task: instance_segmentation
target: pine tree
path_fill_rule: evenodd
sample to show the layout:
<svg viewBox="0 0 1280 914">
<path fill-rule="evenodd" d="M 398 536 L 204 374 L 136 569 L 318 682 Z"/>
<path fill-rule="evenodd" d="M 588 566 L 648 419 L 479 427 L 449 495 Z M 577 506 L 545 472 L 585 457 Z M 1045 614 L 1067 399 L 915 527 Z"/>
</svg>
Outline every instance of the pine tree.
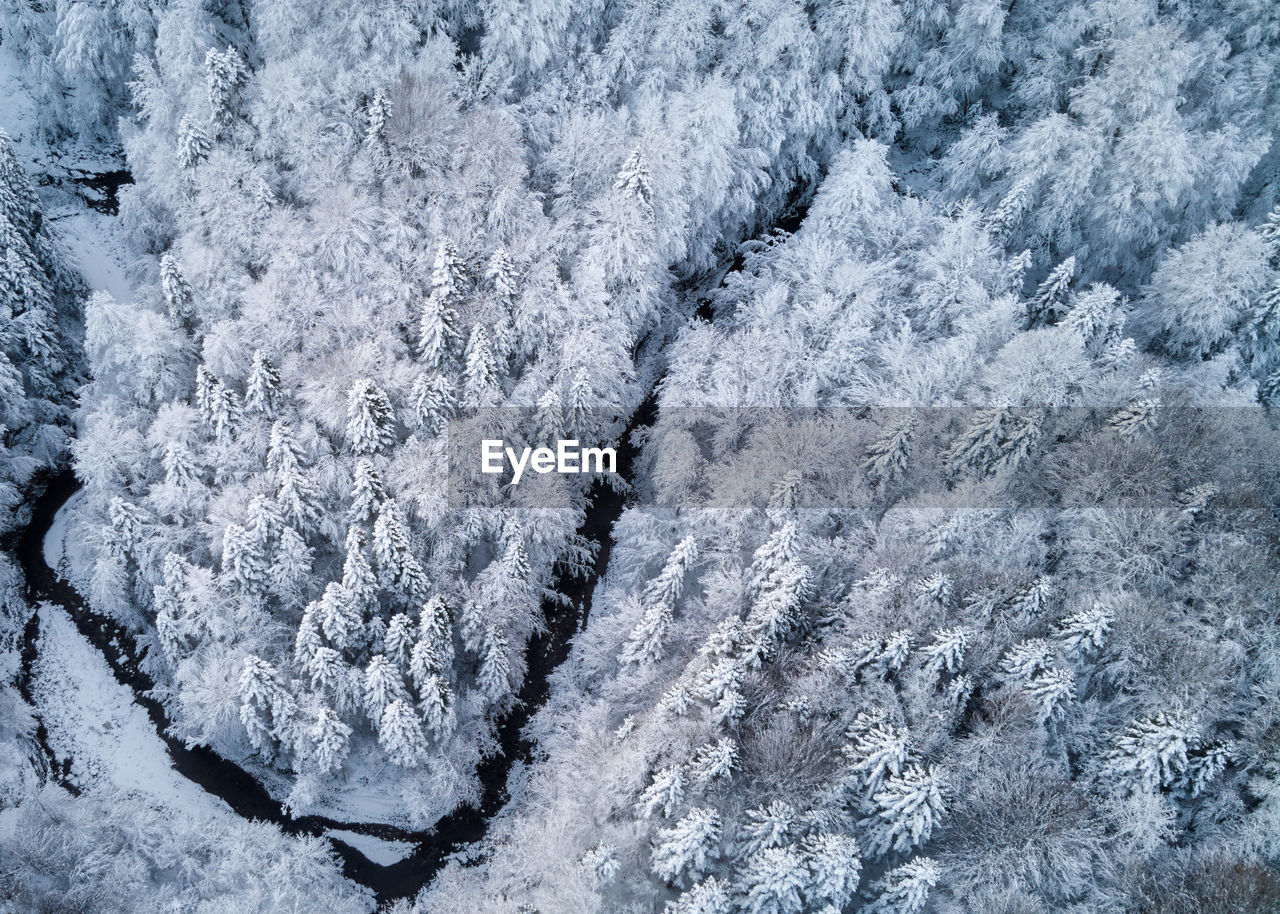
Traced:
<svg viewBox="0 0 1280 914">
<path fill-rule="evenodd" d="M 284 688 L 283 680 L 273 666 L 255 655 L 249 655 L 245 659 L 239 680 L 241 722 L 245 726 L 251 744 L 260 752 L 270 752 L 274 744 L 273 718 L 275 709 L 279 706 Z"/>
<path fill-rule="evenodd" d="M 868 447 L 864 469 L 872 485 L 887 485 L 896 482 L 904 475 L 910 457 L 915 428 L 915 410 L 892 410 L 883 430 Z"/>
<path fill-rule="evenodd" d="M 470 408 L 490 407 L 497 404 L 501 396 L 496 366 L 485 329 L 480 325 L 475 325 L 467 344 L 464 361 L 463 403 Z"/>
<path fill-rule="evenodd" d="M 386 588 L 410 600 L 418 600 L 426 591 L 426 578 L 421 566 L 413 555 L 408 536 L 400 520 L 394 499 L 383 503 L 374 526 L 373 541 L 373 550 L 381 580 Z"/>
<path fill-rule="evenodd" d="M 177 158 L 180 167 L 186 170 L 193 169 L 207 158 L 211 149 L 211 143 L 208 136 L 198 123 L 188 117 L 184 117 L 179 125 Z"/>
<path fill-rule="evenodd" d="M 872 795 L 876 810 L 869 825 L 869 852 L 874 856 L 881 856 L 891 851 L 900 852 L 927 841 L 945 810 L 941 778 L 934 772 L 918 764 L 908 764 L 901 774 L 886 778 L 880 789 Z"/>
<path fill-rule="evenodd" d="M 385 150 L 386 144 L 386 127 L 390 114 L 390 103 L 385 93 L 380 88 L 374 94 L 366 113 L 366 129 L 363 143 L 366 147 L 376 150 Z"/>
<path fill-rule="evenodd" d="M 444 373 L 420 374 L 411 391 L 414 420 L 431 435 L 440 435 L 445 430 L 448 420 L 456 414 L 457 404 L 452 383 Z"/>
<path fill-rule="evenodd" d="M 274 477 L 277 487 L 276 499 L 285 519 L 303 531 L 310 531 L 319 520 L 321 513 L 315 488 L 301 466 L 301 455 L 288 424 L 281 419 L 272 424 L 266 460 L 267 469 Z"/>
<path fill-rule="evenodd" d="M 875 662 L 882 677 L 887 677 L 901 670 L 909 656 L 913 646 L 913 636 L 905 630 L 892 633 L 883 641 L 883 646 L 879 652 Z"/>
<path fill-rule="evenodd" d="M 579 437 L 584 437 L 589 430 L 588 423 L 591 412 L 597 401 L 586 367 L 578 367 L 569 386 L 567 405 L 567 415 L 569 430 Z"/>
<path fill-rule="evenodd" d="M 1095 602 L 1087 609 L 1081 610 L 1068 616 L 1059 623 L 1054 638 L 1069 656 L 1078 660 L 1101 648 L 1113 622 L 1114 614 L 1103 602 Z"/>
<path fill-rule="evenodd" d="M 931 891 L 937 884 L 941 875 L 939 867 L 930 858 L 916 858 L 890 871 L 873 885 L 879 895 L 862 910 L 868 914 L 917 914 L 924 909 Z"/>
<path fill-rule="evenodd" d="M 733 907 L 728 889 L 714 876 L 710 876 L 680 895 L 677 900 L 668 904 L 664 914 L 731 914 Z"/>
<path fill-rule="evenodd" d="M 507 656 L 508 646 L 505 636 L 493 624 L 485 627 L 483 642 L 484 647 L 480 665 L 477 675 L 477 684 L 480 690 L 491 703 L 501 704 L 509 697 L 511 690 L 509 661 Z"/>
<path fill-rule="evenodd" d="M 1069 257 L 1050 272 L 1048 276 L 1039 286 L 1028 307 L 1029 325 L 1033 327 L 1044 324 L 1054 324 L 1066 311 L 1066 302 L 1072 280 L 1076 271 L 1076 257 Z"/>
<path fill-rule="evenodd" d="M 18 232 L 27 238 L 34 238 L 42 226 L 42 217 L 39 200 L 31 183 L 17 158 L 13 142 L 9 134 L 0 128 L 0 217 L 6 218 Z"/>
<path fill-rule="evenodd" d="M 564 409 L 558 390 L 553 385 L 539 397 L 536 403 L 536 409 L 533 419 L 535 439 L 540 442 L 546 442 L 548 446 L 564 437 Z"/>
<path fill-rule="evenodd" d="M 260 178 L 254 184 L 253 193 L 254 215 L 259 223 L 263 222 L 277 204 L 276 196 L 269 183 L 264 178 Z"/>
<path fill-rule="evenodd" d="M 264 544 L 255 532 L 239 524 L 232 524 L 225 528 L 223 536 L 222 563 L 224 571 L 233 582 L 246 593 L 260 595 L 266 592 L 270 582 L 270 562 Z"/>
<path fill-rule="evenodd" d="M 866 797 L 878 792 L 886 777 L 898 777 L 908 761 L 908 735 L 906 730 L 892 724 L 882 711 L 865 711 L 860 713 L 846 733 L 851 742 L 844 749 L 850 763 L 850 772 L 857 775 Z"/>
<path fill-rule="evenodd" d="M 420 697 L 418 705 L 426 727 L 433 737 L 439 740 L 445 739 L 452 730 L 454 725 L 452 710 L 453 701 L 452 692 L 444 677 L 435 673 L 431 673 L 421 680 L 418 686 L 418 692 Z"/>
<path fill-rule="evenodd" d="M 244 412 L 251 414 L 259 414 L 272 419 L 280 407 L 281 395 L 281 381 L 279 373 L 260 348 L 253 352 L 252 366 L 247 383 L 244 405 Z"/>
<path fill-rule="evenodd" d="M 515 266 L 505 248 L 497 248 L 491 253 L 486 269 L 486 278 L 491 285 L 498 299 L 509 315 L 512 310 L 518 293 L 518 279 Z"/>
<path fill-rule="evenodd" d="M 693 755 L 690 766 L 690 775 L 695 782 L 705 787 L 718 780 L 728 780 L 737 765 L 738 759 L 737 743 L 730 737 L 722 737 L 715 742 L 703 745 Z"/>
<path fill-rule="evenodd" d="M 614 188 L 634 197 L 646 207 L 652 207 L 652 178 L 643 154 L 638 148 L 630 153 L 622 165 L 615 180 Z"/>
<path fill-rule="evenodd" d="M 1014 469 L 1026 460 L 1039 439 L 1042 416 L 1038 411 L 1017 410 L 1006 406 L 977 410 L 968 426 L 959 434 L 945 455 L 947 466 L 953 473 L 961 473 L 966 467 L 976 470 L 979 475 L 993 475 L 1005 469 Z"/>
<path fill-rule="evenodd" d="M 369 459 L 363 458 L 357 461 L 354 477 L 351 508 L 349 514 L 353 523 L 362 524 L 370 524 L 375 520 L 387 500 L 387 493 L 380 473 Z"/>
<path fill-rule="evenodd" d="M 1025 683 L 1023 689 L 1037 707 L 1038 720 L 1043 723 L 1058 719 L 1065 714 L 1066 708 L 1075 697 L 1075 676 L 1070 670 L 1052 668 Z"/>
<path fill-rule="evenodd" d="M 383 640 L 386 656 L 399 670 L 408 670 L 409 666 L 410 655 L 416 641 L 415 625 L 411 618 L 405 613 L 396 613 L 390 620 Z"/>
<path fill-rule="evenodd" d="M 321 706 L 316 711 L 313 722 L 307 734 L 311 746 L 310 761 L 319 774 L 330 774 L 340 769 L 349 752 L 349 742 L 352 731 L 331 708 Z"/>
<path fill-rule="evenodd" d="M 679 766 L 671 766 L 655 773 L 649 786 L 642 793 L 636 805 L 637 813 L 644 819 L 652 818 L 660 809 L 664 818 L 670 818 L 684 800 L 684 780 Z"/>
<path fill-rule="evenodd" d="M 240 410 L 233 392 L 217 378 L 207 374 L 204 379 L 206 396 L 202 398 L 198 385 L 197 399 L 206 399 L 207 405 L 205 420 L 216 441 L 221 444 L 226 444 L 233 440 L 240 416 Z"/>
<path fill-rule="evenodd" d="M 426 739 L 420 719 L 409 704 L 401 700 L 395 700 L 386 706 L 380 721 L 378 731 L 379 742 L 393 762 L 401 767 L 415 768 L 425 760 L 428 750 Z"/>
<path fill-rule="evenodd" d="M 806 838 L 801 850 L 809 872 L 805 895 L 810 910 L 824 902 L 841 911 L 852 899 L 859 883 L 861 872 L 860 848 L 854 838 L 844 835 L 820 833 Z"/>
<path fill-rule="evenodd" d="M 1046 639 L 1030 639 L 1014 646 L 1007 651 L 1000 661 L 1000 678 L 1007 684 L 1016 686 L 1025 683 L 1040 673 L 1050 668 L 1052 664 L 1052 647 Z"/>
<path fill-rule="evenodd" d="M 452 626 L 447 609 L 440 597 L 432 597 L 423 607 L 420 618 L 418 642 L 413 646 L 410 655 L 409 668 L 415 687 L 422 691 L 430 677 L 445 673 L 452 667 L 453 657 Z"/>
<path fill-rule="evenodd" d="M 431 280 L 431 289 L 423 309 L 420 324 L 420 345 L 423 359 L 428 369 L 439 370 L 456 350 L 458 339 L 456 305 L 460 297 L 463 280 L 462 264 L 448 240 L 443 240 L 438 247 Z"/>
<path fill-rule="evenodd" d="M 371 719 L 375 724 L 381 721 L 383 713 L 391 702 L 398 701 L 408 704 L 410 700 L 398 668 L 382 654 L 376 654 L 369 662 L 365 670 L 363 693 L 365 709 Z"/>
<path fill-rule="evenodd" d="M 673 884 L 683 880 L 695 881 L 707 873 L 716 860 L 721 831 L 720 818 L 713 809 L 694 808 L 669 828 L 658 830 L 651 859 L 653 872 L 666 882 Z"/>
<path fill-rule="evenodd" d="M 972 633 L 967 628 L 957 627 L 941 630 L 935 633 L 933 642 L 920 650 L 924 658 L 924 668 L 931 678 L 935 679 L 945 673 L 955 673 L 962 668 L 965 651 Z"/>
<path fill-rule="evenodd" d="M 797 826 L 796 810 L 788 803 L 782 800 L 773 800 L 765 805 L 747 810 L 742 827 L 739 843 L 743 852 L 749 855 L 767 848 L 779 848 L 789 844 L 795 833 Z"/>
<path fill-rule="evenodd" d="M 325 645 L 321 635 L 319 618 L 320 612 L 320 603 L 316 601 L 309 604 L 304 610 L 295 636 L 294 653 L 294 662 L 305 671 L 309 671 L 316 652 Z"/>
<path fill-rule="evenodd" d="M 387 449 L 395 443 L 394 416 L 388 397 L 375 382 L 367 378 L 362 378 L 355 381 L 349 391 L 347 409 L 348 420 L 346 434 L 352 453 L 360 455 L 371 455 Z"/>
<path fill-rule="evenodd" d="M 305 587 L 311 574 L 314 555 L 299 532 L 291 526 L 282 527 L 271 571 L 271 590 L 282 603 L 292 608 L 300 604 Z"/>
<path fill-rule="evenodd" d="M 161 289 L 170 318 L 178 325 L 189 330 L 195 315 L 193 290 L 185 278 L 175 258 L 169 253 L 165 253 L 160 260 L 160 273 Z"/>
<path fill-rule="evenodd" d="M 205 73 L 211 123 L 214 129 L 215 136 L 221 136 L 230 126 L 235 114 L 238 94 L 248 75 L 243 61 L 234 48 L 228 48 L 221 52 L 211 49 L 207 52 L 205 60 Z"/>
<path fill-rule="evenodd" d="M 1104 759 L 1103 774 L 1124 792 L 1139 793 L 1155 793 L 1165 788 L 1172 788 L 1184 782 L 1191 765 L 1189 755 L 1200 743 L 1198 724 L 1193 716 L 1181 713 L 1161 711 L 1133 722 L 1115 741 L 1113 748 Z"/>
<path fill-rule="evenodd" d="M 195 465 L 195 458 L 190 449 L 180 442 L 169 442 L 165 447 L 162 460 L 166 484 L 182 488 L 191 485 L 197 478 L 197 469 Z"/>
<path fill-rule="evenodd" d="M 351 593 L 340 584 L 329 582 L 315 612 L 323 635 L 333 647 L 340 651 L 348 651 L 361 641 L 363 620 Z"/>
<path fill-rule="evenodd" d="M 747 860 L 740 879 L 743 897 L 742 910 L 748 914 L 798 914 L 804 909 L 803 892 L 809 880 L 809 872 L 801 855 L 793 847 L 766 847 L 751 855 Z"/>
</svg>

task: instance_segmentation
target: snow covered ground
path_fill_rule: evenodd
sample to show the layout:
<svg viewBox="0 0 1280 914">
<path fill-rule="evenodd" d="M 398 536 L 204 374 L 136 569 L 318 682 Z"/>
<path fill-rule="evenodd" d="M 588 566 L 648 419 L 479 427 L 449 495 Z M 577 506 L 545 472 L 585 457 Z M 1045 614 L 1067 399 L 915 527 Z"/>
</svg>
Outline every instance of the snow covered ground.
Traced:
<svg viewBox="0 0 1280 914">
<path fill-rule="evenodd" d="M 207 817 L 231 814 L 227 806 L 178 773 L 170 763 L 166 749 L 143 708 L 135 703 L 130 689 L 116 681 L 102 654 L 81 635 L 65 610 L 51 604 L 40 605 L 40 635 L 38 655 L 33 670 L 33 689 L 38 711 L 48 730 L 49 743 L 59 761 L 71 759 L 69 780 L 83 791 L 120 788 L 148 795 L 186 815 Z"/>
<path fill-rule="evenodd" d="M 371 861 L 379 865 L 388 866 L 406 858 L 414 849 L 414 844 L 407 842 L 391 841 L 346 830 L 332 829 L 325 833 L 331 838 L 340 841 L 354 848 Z"/>
</svg>

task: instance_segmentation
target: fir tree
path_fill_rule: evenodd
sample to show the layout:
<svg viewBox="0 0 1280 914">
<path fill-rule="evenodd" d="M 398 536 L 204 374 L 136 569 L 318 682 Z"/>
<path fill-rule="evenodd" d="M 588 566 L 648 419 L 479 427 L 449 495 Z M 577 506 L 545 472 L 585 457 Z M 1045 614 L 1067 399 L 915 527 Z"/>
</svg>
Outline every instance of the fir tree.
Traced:
<svg viewBox="0 0 1280 914">
<path fill-rule="evenodd" d="M 844 749 L 850 763 L 850 772 L 858 777 L 865 795 L 870 796 L 878 791 L 886 778 L 899 776 L 908 760 L 908 736 L 906 730 L 893 725 L 882 712 L 861 712 L 846 733 L 851 742 Z"/>
<path fill-rule="evenodd" d="M 495 704 L 501 704 L 510 696 L 511 689 L 509 661 L 507 656 L 508 646 L 505 636 L 493 624 L 485 627 L 483 642 L 483 651 L 477 677 L 477 686 L 489 701 Z"/>
<path fill-rule="evenodd" d="M 869 825 L 869 852 L 876 857 L 892 851 L 901 852 L 927 841 L 945 810 L 941 779 L 935 772 L 916 764 L 908 764 L 901 774 L 888 777 L 872 796 L 876 811 Z"/>
<path fill-rule="evenodd" d="M 623 163 L 613 186 L 638 200 L 646 207 L 651 207 L 653 194 L 651 175 L 644 157 L 639 149 L 634 149 Z"/>
<path fill-rule="evenodd" d="M 437 673 L 430 673 L 420 680 L 418 687 L 419 700 L 418 706 L 427 729 L 436 740 L 445 739 L 455 726 L 452 711 L 453 700 L 452 693 L 445 678 Z"/>
<path fill-rule="evenodd" d="M 247 77 L 247 72 L 241 57 L 233 47 L 220 52 L 210 48 L 205 57 L 205 75 L 211 122 L 215 136 L 220 136 L 229 128 L 235 115 L 238 94 Z"/>
<path fill-rule="evenodd" d="M 272 419 L 280 408 L 281 394 L 279 373 L 260 348 L 254 351 L 251 371 L 247 383 L 244 405 L 244 412 L 251 414 L 259 414 Z"/>
<path fill-rule="evenodd" d="M 348 651 L 362 640 L 362 616 L 350 591 L 340 584 L 330 582 L 326 587 L 316 611 L 316 617 L 323 635 L 333 647 L 340 651 Z"/>
<path fill-rule="evenodd" d="M 408 671 L 411 652 L 416 641 L 415 625 L 411 618 L 405 613 L 396 613 L 390 620 L 383 640 L 386 656 L 399 669 Z"/>
<path fill-rule="evenodd" d="M 553 385 L 545 391 L 537 400 L 533 421 L 536 440 L 550 444 L 564 438 L 564 410 L 560 395 Z"/>
<path fill-rule="evenodd" d="M 670 818 L 684 800 L 684 780 L 679 766 L 671 766 L 655 773 L 650 784 L 642 793 L 636 805 L 637 812 L 642 818 L 649 819 L 660 810 L 665 818 Z"/>
<path fill-rule="evenodd" d="M 1190 754 L 1200 741 L 1198 725 L 1194 717 L 1181 713 L 1161 711 L 1153 715 L 1135 720 L 1115 741 L 1113 748 L 1104 758 L 1103 774 L 1123 792 L 1151 794 L 1180 785 L 1187 776 L 1191 765 Z"/>
<path fill-rule="evenodd" d="M 858 887 L 861 873 L 860 849 L 854 839 L 845 835 L 819 833 L 804 839 L 802 851 L 809 873 L 805 896 L 811 909 L 824 902 L 841 911 L 852 899 Z"/>
<path fill-rule="evenodd" d="M 265 594 L 270 582 L 270 566 L 269 557 L 259 536 L 253 531 L 239 524 L 232 524 L 225 528 L 223 536 L 222 561 L 224 571 L 231 580 L 246 593 L 257 595 Z"/>
<path fill-rule="evenodd" d="M 454 416 L 457 406 L 452 383 L 444 373 L 420 374 L 411 391 L 414 418 L 419 426 L 425 429 L 429 434 L 438 436 L 445 430 L 448 420 Z"/>
<path fill-rule="evenodd" d="M 1103 602 L 1095 602 L 1088 608 L 1069 615 L 1058 624 L 1055 640 L 1059 643 L 1069 656 L 1080 659 L 1101 648 L 1113 622 L 1113 612 Z"/>
<path fill-rule="evenodd" d="M 364 377 L 353 382 L 348 394 L 346 436 L 352 452 L 359 455 L 371 455 L 390 448 L 395 442 L 394 415 L 388 397 L 375 382 Z"/>
<path fill-rule="evenodd" d="M 166 253 L 160 258 L 160 273 L 161 289 L 170 318 L 178 325 L 189 330 L 195 315 L 193 291 L 172 254 Z"/>
<path fill-rule="evenodd" d="M 363 691 L 365 710 L 376 725 L 381 720 L 383 714 L 390 702 L 399 701 L 407 704 L 410 700 L 397 667 L 382 654 L 376 654 L 369 662 L 365 671 Z"/>
<path fill-rule="evenodd" d="M 371 524 L 378 515 L 387 499 L 387 493 L 380 473 L 369 459 L 363 458 L 356 463 L 352 496 L 352 502 L 349 515 L 353 523 Z"/>
<path fill-rule="evenodd" d="M 399 518 L 394 499 L 383 503 L 374 526 L 373 539 L 373 549 L 381 579 L 385 587 L 407 599 L 416 600 L 426 591 L 426 578 L 421 566 L 413 555 L 407 533 Z"/>
<path fill-rule="evenodd" d="M 385 133 L 387 122 L 390 116 L 390 104 L 384 92 L 380 88 L 374 94 L 366 113 L 366 127 L 364 139 L 365 146 L 371 149 L 380 150 L 385 149 L 386 143 Z"/>
<path fill-rule="evenodd" d="M 165 480 L 167 484 L 182 488 L 190 485 L 197 479 L 197 469 L 195 463 L 195 458 L 190 449 L 180 442 L 169 442 L 165 447 L 162 460 L 165 473 Z"/>
<path fill-rule="evenodd" d="M 319 774 L 330 774 L 339 770 L 348 755 L 350 738 L 352 731 L 331 708 L 320 706 L 316 711 L 312 724 L 307 733 L 311 747 L 310 761 Z"/>
<path fill-rule="evenodd" d="M 1066 303 L 1071 283 L 1076 271 L 1076 257 L 1069 257 L 1050 272 L 1048 276 L 1038 287 L 1034 296 L 1028 305 L 1028 317 L 1030 326 L 1056 323 L 1066 311 Z"/>
<path fill-rule="evenodd" d="M 941 872 L 937 864 L 927 858 L 916 858 L 890 871 L 872 886 L 878 893 L 873 901 L 863 909 L 868 914 L 918 914 L 923 911 L 931 891 L 940 880 Z"/>
<path fill-rule="evenodd" d="M 188 117 L 184 117 L 179 127 L 177 159 L 180 167 L 186 170 L 193 169 L 207 158 L 212 147 L 208 136 L 202 128 L 193 120 Z"/>
<path fill-rule="evenodd" d="M 674 884 L 682 880 L 695 881 L 706 874 L 716 860 L 721 827 L 719 817 L 713 810 L 695 807 L 672 826 L 658 831 L 652 857 L 652 871 L 666 882 Z"/>
<path fill-rule="evenodd" d="M 470 408 L 495 406 L 502 395 L 498 382 L 497 369 L 484 326 L 476 325 L 473 329 L 467 344 L 464 361 L 463 403 Z"/>
<path fill-rule="evenodd" d="M 428 748 L 420 719 L 409 704 L 401 700 L 393 700 L 383 712 L 378 729 L 379 742 L 395 764 L 408 768 L 415 768 L 425 760 Z"/>
<path fill-rule="evenodd" d="M 442 241 L 438 247 L 431 280 L 431 289 L 423 309 L 420 323 L 419 334 L 422 357 L 427 367 L 432 370 L 439 370 L 456 350 L 458 339 L 456 305 L 459 299 L 463 280 L 462 265 L 449 241 Z"/>
<path fill-rule="evenodd" d="M 742 910 L 748 914 L 799 914 L 804 909 L 803 892 L 809 880 L 809 872 L 801 855 L 792 847 L 768 847 L 760 850 L 749 857 L 741 874 Z"/>
</svg>

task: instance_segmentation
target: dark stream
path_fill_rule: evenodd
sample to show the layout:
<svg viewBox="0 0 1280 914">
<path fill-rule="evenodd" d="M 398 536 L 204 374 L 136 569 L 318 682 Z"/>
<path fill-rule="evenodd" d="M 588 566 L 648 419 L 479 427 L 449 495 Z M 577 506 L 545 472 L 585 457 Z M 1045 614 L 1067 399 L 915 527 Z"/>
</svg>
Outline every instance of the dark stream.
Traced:
<svg viewBox="0 0 1280 914">
<path fill-rule="evenodd" d="M 113 619 L 94 612 L 76 590 L 44 562 L 43 543 L 58 510 L 80 487 L 72 471 L 66 470 L 45 479 L 43 492 L 34 501 L 31 520 L 12 545 L 26 576 L 30 603 L 49 602 L 65 608 L 81 633 L 103 654 L 118 681 L 130 688 L 164 742 L 175 770 L 246 818 L 272 822 L 288 833 L 322 835 L 329 829 L 341 829 L 389 840 L 413 842 L 415 849 L 407 858 L 388 866 L 379 865 L 343 842 L 331 838 L 348 877 L 372 890 L 380 902 L 412 896 L 430 882 L 449 856 L 484 837 L 489 821 L 508 800 L 507 779 L 515 761 L 530 762 L 533 746 L 522 734 L 526 724 L 547 699 L 549 674 L 568 656 L 574 636 L 589 613 L 593 590 L 609 559 L 612 525 L 623 509 L 625 494 L 599 482 L 593 488 L 586 517 L 578 533 L 597 545 L 593 563 L 585 577 L 564 570 L 558 574 L 553 587 L 565 600 L 544 603 L 546 630 L 532 638 L 528 647 L 528 670 L 515 705 L 497 724 L 498 752 L 482 761 L 477 771 L 483 792 L 479 807 L 462 807 L 438 821 L 431 830 L 415 831 L 381 823 L 348 823 L 314 815 L 293 817 L 247 771 L 205 746 L 188 746 L 170 734 L 170 721 L 162 704 L 152 696 L 153 680 L 141 669 L 146 650 L 139 648 L 132 634 Z M 636 450 L 630 439 L 633 429 L 652 422 L 656 408 L 651 396 L 632 419 L 617 448 L 619 474 L 629 481 Z M 21 684 L 26 692 L 38 642 L 38 617 L 34 615 L 25 632 Z M 68 766 L 57 764 L 45 741 L 42 723 L 36 737 L 57 778 L 65 782 Z"/>
</svg>

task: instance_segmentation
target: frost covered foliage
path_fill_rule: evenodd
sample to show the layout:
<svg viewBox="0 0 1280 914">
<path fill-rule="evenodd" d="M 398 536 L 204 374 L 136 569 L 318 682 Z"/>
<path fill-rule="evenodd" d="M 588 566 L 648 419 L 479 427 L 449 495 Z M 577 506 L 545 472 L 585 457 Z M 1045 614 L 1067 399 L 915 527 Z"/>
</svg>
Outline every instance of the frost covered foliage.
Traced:
<svg viewBox="0 0 1280 914">
<path fill-rule="evenodd" d="M 19 525 L 25 491 L 35 472 L 51 467 L 64 457 L 70 413 L 69 400 L 84 364 L 77 345 L 81 290 L 80 280 L 71 273 L 45 219 L 33 186 L 16 159 L 10 137 L 0 129 L 0 534 Z"/>
<path fill-rule="evenodd" d="M 119 125 L 135 185 L 122 192 L 121 219 L 137 253 L 133 301 L 94 296 L 84 320 L 93 380 L 83 390 L 75 466 L 87 489 L 74 523 L 83 589 L 149 638 L 151 668 L 181 736 L 246 763 L 293 808 L 427 824 L 478 793 L 474 772 L 527 678 L 525 651 L 565 576 L 588 566 L 592 548 L 576 534 L 593 503 L 586 481 L 551 476 L 509 491 L 501 509 L 449 498 L 449 420 L 510 405 L 508 438 L 614 442 L 650 392 L 658 402 L 589 620 L 531 729 L 538 748 L 475 867 L 450 866 L 416 906 L 427 911 L 838 912 L 1121 911 L 1170 886 L 1194 910 L 1246 906 L 1270 890 L 1280 825 L 1273 403 L 1280 397 L 1280 214 L 1275 200 L 1278 8 L 1264 0 L 1157 2 L 501 2 L 329 4 L 266 0 L 245 3 L 6 5 L 5 23 L 46 81 L 52 124 Z"/>
<path fill-rule="evenodd" d="M 6 914 L 116 914 L 146 914 L 179 910 L 202 914 L 244 914 L 312 908 L 343 914 L 366 914 L 375 908 L 370 894 L 344 879 L 325 840 L 287 838 L 271 825 L 224 818 L 215 822 L 193 821 L 172 811 L 156 808 L 137 796 L 122 793 L 108 798 L 71 797 L 56 787 L 47 787 L 23 806 L 6 814 L 6 830 L 0 837 L 0 908 Z"/>
</svg>

